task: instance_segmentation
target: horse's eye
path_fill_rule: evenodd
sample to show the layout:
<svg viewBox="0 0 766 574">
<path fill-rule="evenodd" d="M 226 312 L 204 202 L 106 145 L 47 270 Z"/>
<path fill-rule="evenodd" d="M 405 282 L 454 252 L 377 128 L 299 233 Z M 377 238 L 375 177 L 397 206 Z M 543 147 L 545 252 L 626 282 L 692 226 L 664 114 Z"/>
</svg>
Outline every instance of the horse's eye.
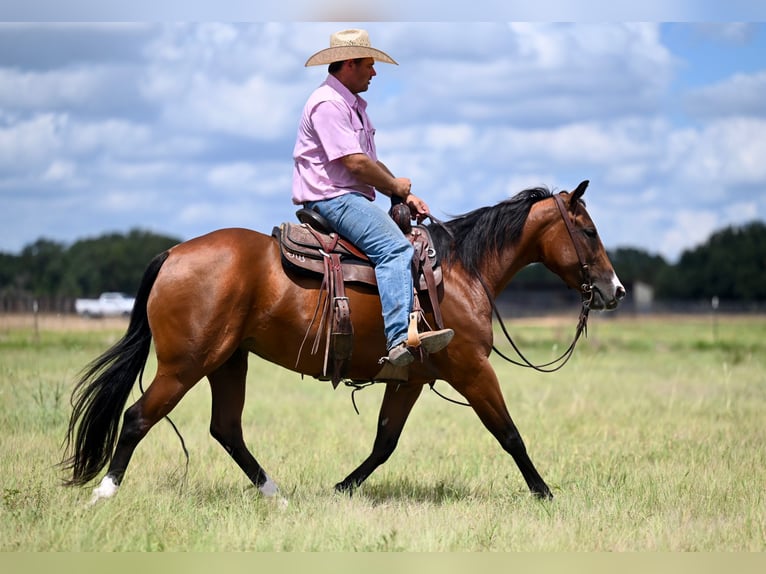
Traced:
<svg viewBox="0 0 766 574">
<path fill-rule="evenodd" d="M 596 229 L 591 227 L 587 227 L 589 228 L 583 228 L 582 231 L 588 238 L 593 239 L 597 238 L 598 234 Z"/>
</svg>

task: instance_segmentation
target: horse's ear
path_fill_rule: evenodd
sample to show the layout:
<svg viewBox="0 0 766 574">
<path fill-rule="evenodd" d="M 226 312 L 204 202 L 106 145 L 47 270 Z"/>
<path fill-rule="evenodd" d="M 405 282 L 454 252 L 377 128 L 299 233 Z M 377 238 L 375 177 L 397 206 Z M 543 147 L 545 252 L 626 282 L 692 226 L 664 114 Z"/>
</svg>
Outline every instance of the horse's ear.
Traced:
<svg viewBox="0 0 766 574">
<path fill-rule="evenodd" d="M 572 193 L 570 201 L 570 207 L 573 209 L 577 204 L 580 199 L 583 195 L 585 191 L 589 184 L 589 180 L 583 180 Z"/>
</svg>

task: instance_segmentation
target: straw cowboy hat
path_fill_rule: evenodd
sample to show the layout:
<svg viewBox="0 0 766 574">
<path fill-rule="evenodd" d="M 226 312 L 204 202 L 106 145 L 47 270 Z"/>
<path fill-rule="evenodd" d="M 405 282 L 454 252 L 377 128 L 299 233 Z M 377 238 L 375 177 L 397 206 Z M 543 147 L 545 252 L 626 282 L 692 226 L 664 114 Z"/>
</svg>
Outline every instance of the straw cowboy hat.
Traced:
<svg viewBox="0 0 766 574">
<path fill-rule="evenodd" d="M 305 66 L 326 65 L 339 61 L 360 58 L 373 58 L 377 61 L 398 65 L 396 61 L 384 52 L 371 47 L 368 31 L 360 29 L 349 29 L 333 33 L 330 38 L 330 47 L 319 51 L 308 59 Z"/>
</svg>

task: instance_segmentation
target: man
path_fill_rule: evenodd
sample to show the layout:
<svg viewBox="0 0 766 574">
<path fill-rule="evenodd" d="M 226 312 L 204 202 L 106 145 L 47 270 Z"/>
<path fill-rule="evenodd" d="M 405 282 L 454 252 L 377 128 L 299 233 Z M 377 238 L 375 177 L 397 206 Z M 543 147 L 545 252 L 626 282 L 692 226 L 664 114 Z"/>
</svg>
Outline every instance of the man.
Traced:
<svg viewBox="0 0 766 574">
<path fill-rule="evenodd" d="M 413 217 L 421 220 L 430 213 L 425 202 L 411 193 L 411 182 L 408 178 L 396 177 L 377 157 L 374 139 L 375 130 L 366 112 L 367 102 L 357 94 L 366 91 L 375 74 L 375 61 L 397 64 L 387 53 L 371 47 L 368 32 L 352 28 L 331 35 L 330 48 L 319 51 L 308 59 L 305 66 L 328 65 L 328 78 L 310 96 L 304 108 L 294 149 L 293 202 L 315 210 L 327 219 L 338 234 L 349 240 L 364 252 L 374 265 L 380 295 L 389 362 L 396 367 L 408 365 L 415 359 L 406 344 L 409 315 L 413 305 L 413 282 L 411 270 L 413 248 L 391 217 L 372 203 L 377 190 L 391 198 L 400 198 L 409 207 Z M 444 349 L 455 333 L 450 329 L 420 333 L 420 343 L 427 352 L 434 353 Z"/>
</svg>

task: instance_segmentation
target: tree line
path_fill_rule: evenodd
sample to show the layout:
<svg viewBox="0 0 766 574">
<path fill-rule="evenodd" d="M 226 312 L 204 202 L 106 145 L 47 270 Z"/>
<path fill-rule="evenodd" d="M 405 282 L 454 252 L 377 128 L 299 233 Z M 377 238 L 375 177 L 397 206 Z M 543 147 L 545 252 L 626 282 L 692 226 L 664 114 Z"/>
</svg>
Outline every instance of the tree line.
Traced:
<svg viewBox="0 0 766 574">
<path fill-rule="evenodd" d="M 24 247 L 18 255 L 0 253 L 0 292 L 6 297 L 22 296 L 45 297 L 95 297 L 105 291 L 116 291 L 134 295 L 147 264 L 155 255 L 180 242 L 180 239 L 138 229 L 134 229 L 125 234 L 113 233 L 77 241 L 69 246 L 60 242 L 42 238 Z"/>
<path fill-rule="evenodd" d="M 179 238 L 134 229 L 125 234 L 116 233 L 80 240 L 70 245 L 42 238 L 27 246 L 17 255 L 0 252 L 0 294 L 4 297 L 37 297 L 60 298 L 95 297 L 105 291 L 117 291 L 134 294 L 146 266 L 154 255 L 180 242 Z M 683 252 L 678 262 L 671 264 L 662 257 L 636 248 L 626 247 L 609 250 L 610 258 L 623 284 L 630 285 L 640 282 L 653 287 L 656 299 L 679 300 L 702 300 L 716 296 L 725 300 L 745 302 L 766 301 L 766 224 L 757 221 L 741 226 L 730 226 L 712 234 L 704 244 Z M 525 285 L 560 284 L 560 280 L 541 266 L 531 266 L 521 272 L 513 282 L 517 288 Z"/>
<path fill-rule="evenodd" d="M 683 252 L 677 263 L 671 264 L 661 256 L 636 248 L 626 247 L 609 250 L 609 256 L 620 279 L 626 286 L 642 283 L 653 288 L 656 300 L 692 301 L 711 300 L 714 296 L 724 300 L 746 303 L 766 301 L 766 223 L 755 221 L 741 226 L 729 226 L 713 233 L 704 244 Z M 554 275 L 541 266 L 530 266 L 522 271 L 514 280 L 517 288 L 532 284 L 552 284 L 560 281 Z"/>
</svg>

